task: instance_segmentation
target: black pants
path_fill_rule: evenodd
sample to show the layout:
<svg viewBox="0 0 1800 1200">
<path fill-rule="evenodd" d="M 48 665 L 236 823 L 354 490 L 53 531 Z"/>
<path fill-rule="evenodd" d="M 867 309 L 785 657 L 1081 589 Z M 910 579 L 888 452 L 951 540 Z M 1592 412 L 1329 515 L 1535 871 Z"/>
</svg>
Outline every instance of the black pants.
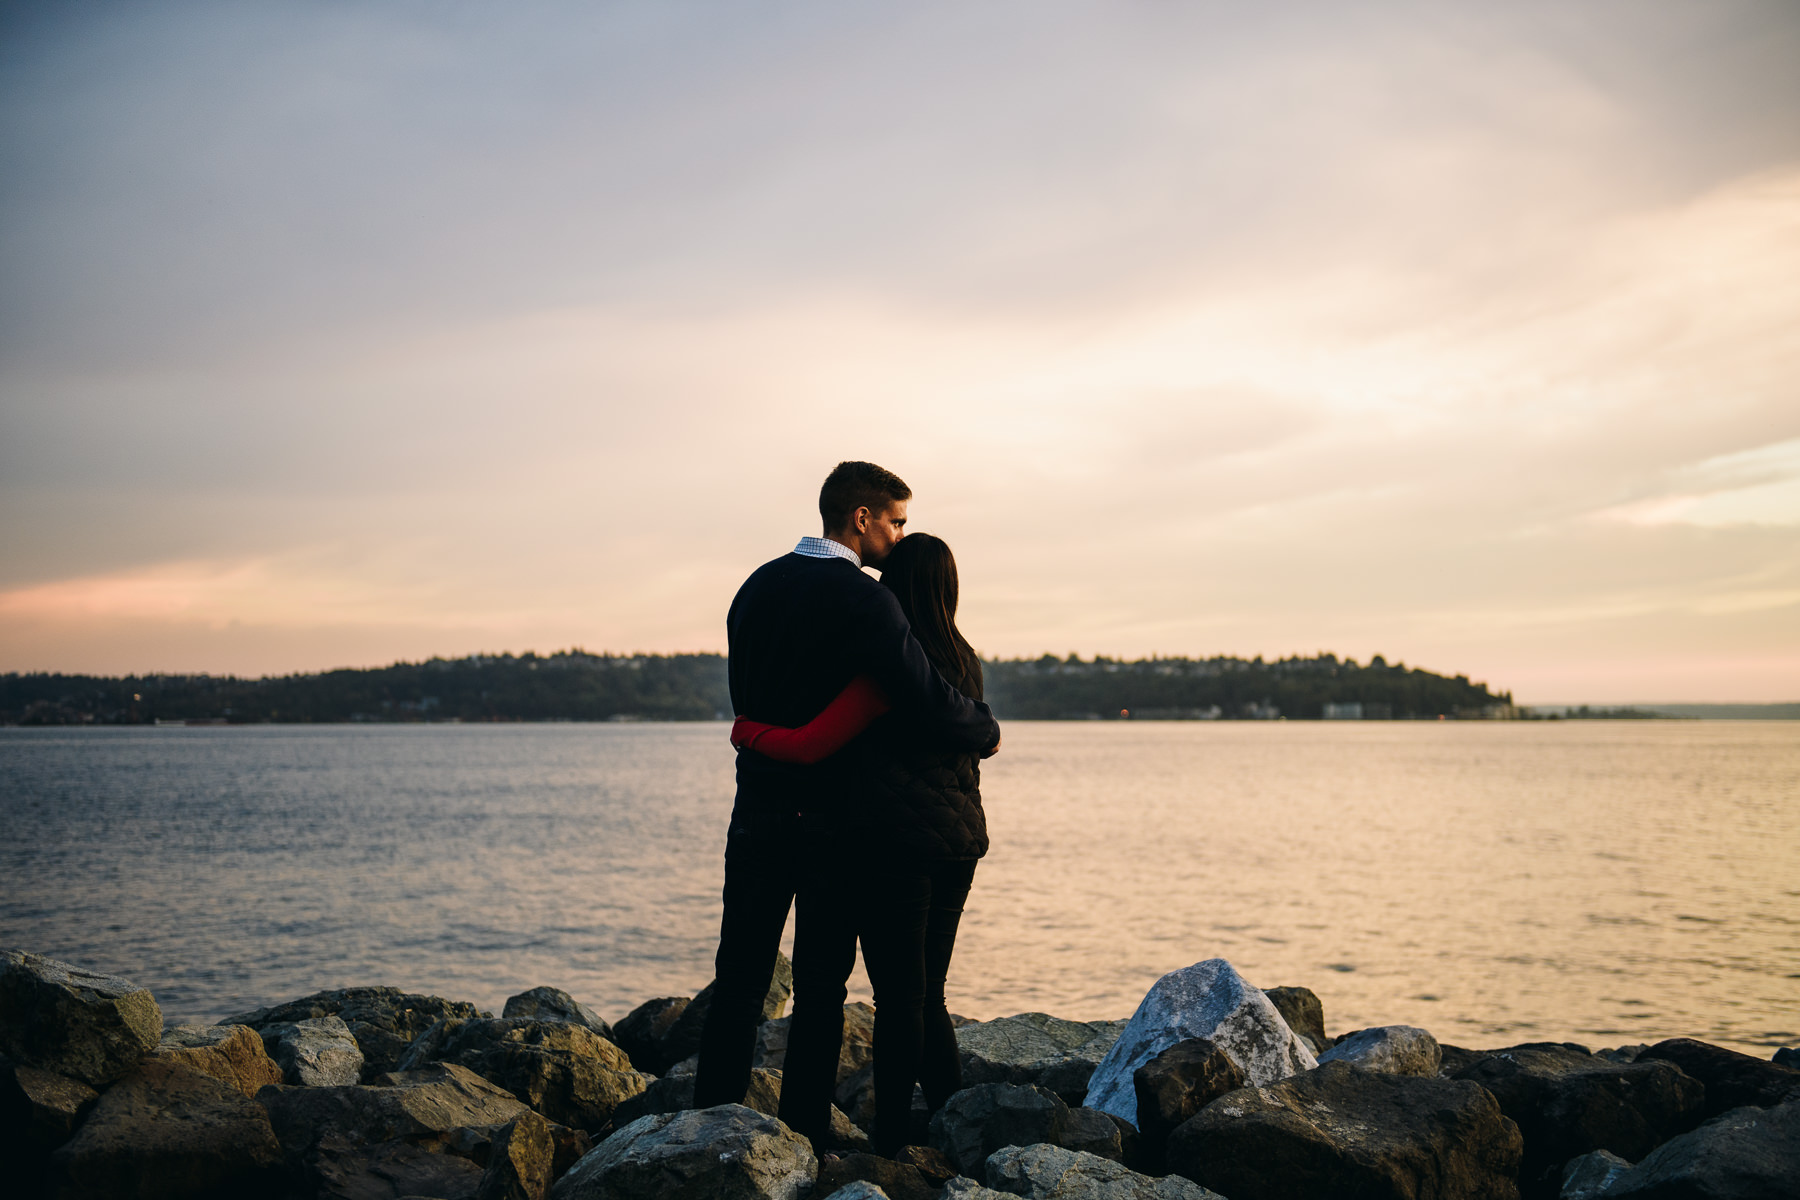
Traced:
<svg viewBox="0 0 1800 1200">
<path fill-rule="evenodd" d="M 944 863 L 918 873 L 879 872 L 862 880 L 859 930 L 875 1000 L 874 1077 L 877 1112 L 873 1146 L 878 1154 L 891 1156 L 908 1141 L 914 1083 L 918 1082 L 933 1113 L 961 1087 L 960 1057 L 945 998 L 945 985 L 959 923 L 977 864 L 973 861 Z"/>
<path fill-rule="evenodd" d="M 746 1093 L 762 1011 L 788 915 L 801 881 L 807 850 L 800 836 L 797 819 L 773 819 L 733 824 L 727 838 L 722 924 L 716 957 L 713 999 L 703 1027 L 695 1085 L 696 1108 L 742 1102 Z"/>
</svg>

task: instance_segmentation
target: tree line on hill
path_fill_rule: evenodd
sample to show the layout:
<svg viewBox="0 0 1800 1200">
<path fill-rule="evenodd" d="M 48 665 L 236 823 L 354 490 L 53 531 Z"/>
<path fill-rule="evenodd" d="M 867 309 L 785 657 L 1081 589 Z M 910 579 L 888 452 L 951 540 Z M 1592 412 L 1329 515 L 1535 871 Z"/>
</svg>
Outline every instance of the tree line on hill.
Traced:
<svg viewBox="0 0 1800 1200">
<path fill-rule="evenodd" d="M 616 655 L 567 650 L 546 656 L 499 654 L 254 679 L 227 676 L 162 674 L 120 677 L 27 673 L 0 675 L 0 725 L 253 724 L 257 723 L 582 721 L 631 720 L 681 721 L 727 719 L 731 714 L 725 657 L 717 654 Z M 986 662 L 987 697 L 1001 719 L 1315 719 L 1328 715 L 1402 719 L 1514 715 L 1510 696 L 1460 676 L 1448 677 L 1375 658 L 1365 665 L 1325 654 L 1277 660 L 1157 658 L 1131 661 L 1071 656 Z"/>
</svg>

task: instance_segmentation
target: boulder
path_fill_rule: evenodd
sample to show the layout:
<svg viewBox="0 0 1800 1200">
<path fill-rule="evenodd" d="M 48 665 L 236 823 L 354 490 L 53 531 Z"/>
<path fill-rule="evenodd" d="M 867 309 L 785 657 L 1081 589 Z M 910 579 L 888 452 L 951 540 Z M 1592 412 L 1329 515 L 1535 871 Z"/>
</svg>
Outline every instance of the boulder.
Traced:
<svg viewBox="0 0 1800 1200">
<path fill-rule="evenodd" d="M 78 1081 L 37 1068 L 6 1064 L 0 1066 L 0 1143 L 7 1157 L 33 1149 L 48 1151 L 67 1139 L 100 1096 L 96 1090 Z"/>
<path fill-rule="evenodd" d="M 1643 1050 L 1637 1061 L 1658 1060 L 1672 1063 L 1688 1076 L 1701 1082 L 1705 1088 L 1704 1115 L 1709 1118 L 1743 1106 L 1767 1108 L 1791 1099 L 1800 1099 L 1800 1071 L 1693 1039 L 1679 1038 L 1660 1042 Z"/>
<path fill-rule="evenodd" d="M 796 1200 L 810 1189 L 817 1176 L 817 1161 L 807 1140 L 775 1119 L 736 1104 L 641 1118 L 620 1129 L 597 1146 L 553 1186 L 551 1200 Z"/>
<path fill-rule="evenodd" d="M 1496 1051 L 1462 1069 L 1455 1078 L 1476 1083 L 1492 1093 L 1507 1116 L 1516 1122 L 1524 1138 L 1524 1158 L 1519 1177 L 1521 1193 L 1528 1199 L 1554 1196 L 1560 1188 L 1561 1169 L 1571 1159 L 1601 1148 L 1635 1162 L 1665 1140 L 1698 1124 L 1704 1107 L 1704 1088 L 1671 1063 L 1655 1060 L 1619 1063 L 1593 1056 L 1577 1045 L 1562 1043 L 1532 1043 Z"/>
<path fill-rule="evenodd" d="M 69 1200 L 90 1197 L 178 1197 L 209 1194 L 250 1195 L 270 1189 L 283 1155 L 264 1108 L 229 1084 L 169 1060 L 152 1057 L 104 1092 L 76 1133 L 52 1154 L 53 1167 L 63 1183 L 58 1195 Z"/>
<path fill-rule="evenodd" d="M 293 1023 L 330 1016 L 339 1016 L 348 1027 L 364 1057 L 363 1081 L 396 1068 L 412 1041 L 441 1018 L 474 1018 L 488 1016 L 471 1004 L 407 992 L 392 987 L 376 986 L 327 990 L 281 1004 L 225 1018 L 220 1024 L 242 1024 L 260 1031 L 269 1025 Z"/>
<path fill-rule="evenodd" d="M 358 1043 L 346 1023 L 335 1015 L 301 1021 L 272 1023 L 259 1030 L 263 1046 L 282 1074 L 283 1081 L 292 1085 L 331 1087 L 356 1084 L 362 1076 L 364 1059 Z"/>
<path fill-rule="evenodd" d="M 666 1044 L 670 1031 L 692 1001 L 690 997 L 666 997 L 649 1000 L 635 1008 L 612 1028 L 613 1039 L 626 1051 L 636 1069 L 650 1074 L 665 1075 L 675 1060 L 666 1058 Z"/>
<path fill-rule="evenodd" d="M 1497 1052 L 1486 1050 L 1473 1050 L 1448 1044 L 1440 1043 L 1441 1061 L 1439 1072 L 1440 1076 L 1452 1078 L 1464 1069 Z"/>
<path fill-rule="evenodd" d="M 1001 1193 L 1038 1200 L 1222 1200 L 1203 1186 L 1181 1177 L 1155 1178 L 1133 1172 L 1117 1162 L 1051 1145 L 1011 1146 L 997 1151 L 984 1163 L 987 1184 Z"/>
<path fill-rule="evenodd" d="M 1631 1163 L 1602 1149 L 1570 1160 L 1563 1169 L 1558 1200 L 1597 1200 L 1623 1172 L 1630 1169 Z"/>
<path fill-rule="evenodd" d="M 694 1108 L 695 1078 L 689 1075 L 663 1077 L 652 1082 L 643 1093 L 622 1102 L 613 1114 L 613 1125 L 620 1127 L 644 1116 L 690 1110 Z M 753 1067 L 743 1105 L 768 1116 L 778 1116 L 782 1072 Z M 825 1146 L 814 1149 L 862 1151 L 870 1148 L 869 1137 L 833 1104 L 830 1113 L 830 1124 Z"/>
<path fill-rule="evenodd" d="M 37 1068 L 99 1088 L 124 1076 L 159 1042 L 163 1015 L 150 992 L 127 980 L 96 973 L 59 961 L 20 950 L 0 950 L 0 1052 L 18 1065 Z"/>
<path fill-rule="evenodd" d="M 1731 1111 L 1663 1144 L 1617 1178 L 1603 1194 L 1606 1200 L 1792 1200 L 1800 1183 L 1800 1103 L 1786 1103 L 1767 1109 L 1746 1107 Z"/>
<path fill-rule="evenodd" d="M 995 1190 L 978 1183 L 970 1178 L 958 1175 L 947 1181 L 939 1194 L 939 1200 L 1008 1200 L 1010 1194 Z"/>
<path fill-rule="evenodd" d="M 1192 1038 L 1208 1038 L 1235 1061 L 1253 1086 L 1268 1084 L 1316 1066 L 1316 1061 L 1263 993 L 1250 985 L 1223 959 L 1211 959 L 1163 976 L 1149 991 L 1124 1030 L 1093 1073 L 1085 1103 L 1136 1124 L 1137 1118 L 1133 1073 L 1155 1056 L 1177 1042 Z"/>
<path fill-rule="evenodd" d="M 824 1200 L 889 1200 L 889 1193 L 880 1186 L 870 1182 L 856 1180 L 833 1190 Z M 937 1193 L 933 1191 L 927 1194 L 931 1197 L 936 1197 Z"/>
<path fill-rule="evenodd" d="M 814 1195 L 823 1196 L 833 1194 L 858 1183 L 873 1188 L 891 1200 L 936 1200 L 939 1189 L 917 1167 L 869 1153 L 854 1153 L 820 1164 Z"/>
<path fill-rule="evenodd" d="M 1118 1162 L 1125 1159 L 1124 1139 L 1118 1119 L 1109 1114 L 1085 1107 L 1074 1107 L 1069 1110 L 1061 1132 L 1055 1144 L 1069 1150 L 1092 1155 Z"/>
<path fill-rule="evenodd" d="M 958 1174 L 954 1165 L 941 1151 L 926 1145 L 907 1145 L 894 1154 L 894 1161 L 917 1168 L 933 1186 L 940 1186 Z"/>
<path fill-rule="evenodd" d="M 1319 1057 L 1319 1064 L 1339 1060 L 1364 1069 L 1402 1075 L 1433 1076 L 1438 1075 L 1442 1058 L 1441 1048 L 1431 1034 L 1420 1028 L 1408 1026 L 1388 1026 L 1362 1030 L 1340 1039 Z"/>
<path fill-rule="evenodd" d="M 1263 991 L 1292 1030 L 1301 1038 L 1316 1057 L 1334 1045 L 1333 1039 L 1325 1033 L 1322 1004 L 1316 994 L 1306 987 L 1277 987 Z"/>
<path fill-rule="evenodd" d="M 254 1098 L 262 1086 L 283 1082 L 283 1071 L 266 1051 L 263 1038 L 248 1026 L 226 1025 L 220 1026 L 178 1025 L 166 1029 L 153 1053 L 156 1057 L 176 1062 L 231 1085 L 248 1098 Z"/>
<path fill-rule="evenodd" d="M 931 1118 L 929 1130 L 930 1145 L 942 1152 L 962 1174 L 975 1176 L 992 1153 L 1005 1146 L 1058 1142 L 1064 1136 L 1069 1116 L 1068 1106 L 1054 1093 L 1038 1086 L 990 1083 L 960 1090 Z"/>
<path fill-rule="evenodd" d="M 1611 1061 L 1625 1063 L 1634 1062 L 1650 1047 L 1646 1044 L 1635 1044 L 1603 1049 L 1594 1052 L 1597 1056 Z"/>
<path fill-rule="evenodd" d="M 1297 1196 L 1353 1196 L 1365 1200 L 1505 1200 L 1518 1196 L 1515 1180 L 1522 1152 L 1519 1130 L 1484 1089 L 1468 1082 L 1370 1072 L 1337 1061 L 1272 1085 L 1242 1089 L 1217 1099 L 1172 1133 L 1167 1146 L 1168 1168 L 1236 1200 L 1282 1200 Z"/>
<path fill-rule="evenodd" d="M 430 1149 L 451 1147 L 463 1130 L 504 1125 L 530 1110 L 515 1097 L 467 1069 L 452 1064 L 436 1064 L 415 1071 L 390 1073 L 377 1077 L 377 1084 L 319 1088 L 275 1087 L 264 1089 L 257 1098 L 267 1113 L 289 1163 L 306 1162 L 325 1144 L 338 1147 L 400 1141 Z"/>
<path fill-rule="evenodd" d="M 593 1132 L 607 1127 L 619 1103 L 644 1091 L 650 1079 L 633 1068 L 623 1049 L 584 1026 L 565 1022 L 496 1018 L 442 1020 L 419 1037 L 400 1064 L 402 1070 L 412 1070 L 433 1062 L 457 1063 L 508 1091 L 549 1120 Z"/>
<path fill-rule="evenodd" d="M 613 1040 L 612 1029 L 589 1008 L 577 1001 L 566 992 L 547 986 L 540 986 L 508 998 L 503 1008 L 502 1017 L 549 1021 L 560 1021 L 584 1026 L 602 1037 Z"/>
<path fill-rule="evenodd" d="M 1777 1064 L 1793 1068 L 1800 1069 L 1800 1048 L 1788 1047 L 1777 1048 L 1772 1057 L 1772 1061 Z"/>
<path fill-rule="evenodd" d="M 476 1200 L 543 1200 L 554 1178 L 555 1146 L 549 1123 L 535 1113 L 527 1112 L 516 1117 L 496 1133 L 487 1152 L 487 1163 L 476 1193 Z"/>
<path fill-rule="evenodd" d="M 1040 1013 L 1025 1013 L 985 1022 L 972 1022 L 956 1028 L 965 1086 L 991 1082 L 1040 1085 L 1058 1093 L 1070 1106 L 1083 1103 L 1090 1076 L 1127 1024 L 1126 1020 L 1085 1022 L 1070 1021 Z"/>
<path fill-rule="evenodd" d="M 1141 1147 L 1141 1167 L 1156 1174 L 1163 1172 L 1167 1139 L 1174 1130 L 1214 1100 L 1247 1084 L 1244 1073 L 1234 1060 L 1207 1038 L 1185 1040 L 1170 1046 L 1133 1073 Z"/>
</svg>

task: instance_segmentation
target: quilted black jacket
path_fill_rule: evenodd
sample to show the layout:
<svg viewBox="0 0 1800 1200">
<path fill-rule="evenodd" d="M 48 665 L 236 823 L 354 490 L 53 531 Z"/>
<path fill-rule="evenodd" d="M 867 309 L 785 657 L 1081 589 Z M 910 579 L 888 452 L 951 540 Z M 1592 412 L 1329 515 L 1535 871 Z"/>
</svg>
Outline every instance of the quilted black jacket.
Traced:
<svg viewBox="0 0 1800 1200">
<path fill-rule="evenodd" d="M 927 738 L 902 716 L 890 715 L 874 723 L 853 745 L 855 782 L 846 795 L 844 824 L 855 845 L 872 863 L 901 869 L 926 868 L 936 863 L 979 859 L 988 851 L 989 841 L 980 794 L 980 758 L 974 753 L 928 748 Z"/>
</svg>

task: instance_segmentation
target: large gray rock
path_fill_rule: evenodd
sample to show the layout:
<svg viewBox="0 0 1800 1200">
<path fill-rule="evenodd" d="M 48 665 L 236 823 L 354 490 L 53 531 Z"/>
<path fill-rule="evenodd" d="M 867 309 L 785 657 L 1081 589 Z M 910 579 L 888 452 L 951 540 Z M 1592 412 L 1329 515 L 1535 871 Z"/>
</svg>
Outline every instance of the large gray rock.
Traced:
<svg viewBox="0 0 1800 1200">
<path fill-rule="evenodd" d="M 1168 1168 L 1236 1200 L 1281 1200 L 1310 1196 L 1353 1196 L 1361 1200 L 1512 1200 L 1522 1147 L 1519 1132 L 1484 1088 L 1465 1082 L 1363 1071 L 1344 1063 L 1333 1063 L 1268 1086 L 1242 1089 L 1215 1100 L 1170 1135 L 1167 1151 Z"/>
<path fill-rule="evenodd" d="M 739 1105 L 644 1117 L 618 1130 L 577 1163 L 549 1192 L 553 1200 L 796 1200 L 811 1188 L 817 1176 L 818 1164 L 809 1142 L 777 1120 Z"/>
<path fill-rule="evenodd" d="M 613 1039 L 625 1050 L 636 1068 L 650 1074 L 665 1075 L 676 1060 L 668 1057 L 668 1041 L 670 1032 L 692 1001 L 691 997 L 663 997 L 644 1002 L 617 1023 L 612 1030 Z"/>
<path fill-rule="evenodd" d="M 1341 1061 L 1363 1069 L 1403 1075 L 1434 1076 L 1439 1073 L 1443 1052 L 1436 1040 L 1426 1030 L 1409 1026 L 1388 1026 L 1362 1030 L 1340 1039 L 1317 1059 L 1321 1063 Z"/>
<path fill-rule="evenodd" d="M 986 1184 L 1002 1193 L 1038 1200 L 1223 1200 L 1203 1186 L 1178 1176 L 1155 1178 L 1133 1172 L 1117 1162 L 1052 1145 L 1009 1146 L 994 1153 L 985 1163 Z"/>
<path fill-rule="evenodd" d="M 1570 1160 L 1563 1168 L 1559 1200 L 1597 1200 L 1632 1164 L 1602 1149 Z"/>
<path fill-rule="evenodd" d="M 1207 1038 L 1234 1060 L 1254 1087 L 1272 1083 L 1318 1064 L 1264 994 L 1244 981 L 1226 960 L 1214 958 L 1162 977 L 1148 992 L 1124 1030 L 1092 1075 L 1085 1104 L 1137 1123 L 1134 1071 L 1177 1042 L 1193 1038 Z"/>
<path fill-rule="evenodd" d="M 1580 1046 L 1562 1043 L 1532 1043 L 1493 1052 L 1460 1070 L 1455 1078 L 1479 1084 L 1496 1098 L 1503 1112 L 1517 1124 L 1524 1138 L 1524 1158 L 1519 1175 L 1520 1191 L 1529 1200 L 1545 1200 L 1559 1193 L 1562 1169 L 1570 1159 L 1604 1148 L 1632 1162 L 1641 1159 L 1664 1140 L 1690 1129 L 1702 1118 L 1705 1088 L 1669 1062 L 1652 1060 L 1618 1063 L 1589 1054 Z"/>
<path fill-rule="evenodd" d="M 231 1085 L 248 1098 L 254 1098 L 263 1086 L 284 1082 L 283 1071 L 267 1053 L 263 1038 L 246 1026 L 177 1025 L 164 1030 L 161 1041 L 152 1053 L 157 1057 L 179 1063 Z"/>
<path fill-rule="evenodd" d="M 1070 1109 L 1053 1091 L 1030 1085 L 990 1083 L 960 1090 L 930 1119 L 929 1144 L 943 1153 L 961 1173 L 971 1176 L 979 1174 L 982 1165 L 992 1153 L 1005 1146 L 1059 1142 L 1064 1137 Z"/>
<path fill-rule="evenodd" d="M 1124 1130 L 1131 1127 L 1112 1115 L 1078 1105 L 1069 1109 L 1060 1135 L 1055 1142 L 1059 1147 L 1119 1162 L 1126 1161 Z"/>
<path fill-rule="evenodd" d="M 379 1143 L 400 1140 L 429 1148 L 447 1148 L 463 1130 L 503 1125 L 530 1110 L 514 1096 L 468 1070 L 452 1064 L 434 1064 L 416 1071 L 379 1075 L 378 1084 L 322 1088 L 279 1087 L 266 1089 L 256 1098 L 265 1110 L 290 1162 L 304 1160 L 323 1143 Z"/>
<path fill-rule="evenodd" d="M 0 1063 L 0 1157 L 9 1158 L 19 1154 L 52 1149 L 67 1139 L 99 1097 L 99 1093 L 81 1082 L 37 1068 Z"/>
<path fill-rule="evenodd" d="M 446 1019 L 419 1037 L 400 1065 L 406 1071 L 437 1061 L 460 1064 L 510 1092 L 551 1121 L 596 1133 L 606 1127 L 619 1103 L 644 1091 L 650 1079 L 633 1068 L 623 1049 L 584 1026 L 569 1023 L 485 1017 L 472 1020 Z"/>
<path fill-rule="evenodd" d="M 1672 1063 L 1705 1087 L 1705 1116 L 1713 1117 L 1743 1106 L 1768 1107 L 1791 1100 L 1800 1100 L 1800 1070 L 1788 1067 L 1692 1039 L 1680 1038 L 1667 1040 L 1645 1048 L 1634 1061 L 1663 1061 Z"/>
<path fill-rule="evenodd" d="M 1316 1057 L 1335 1043 L 1324 1031 L 1323 1007 L 1319 997 L 1306 987 L 1291 986 L 1264 989 L 1264 993 L 1275 1006 L 1289 1026 Z"/>
<path fill-rule="evenodd" d="M 337 1087 L 357 1083 L 363 1074 L 364 1058 L 358 1043 L 346 1023 L 335 1015 L 301 1021 L 269 1024 L 259 1031 L 261 1039 L 269 1058 L 281 1069 L 284 1082 L 299 1086 Z"/>
<path fill-rule="evenodd" d="M 855 1180 L 830 1192 L 824 1200 L 899 1200 L 877 1184 L 860 1180 Z M 936 1192 L 930 1193 L 935 1198 Z"/>
<path fill-rule="evenodd" d="M 54 1152 L 51 1159 L 62 1181 L 60 1198 L 177 1197 L 205 1195 L 251 1195 L 269 1189 L 283 1155 L 264 1109 L 232 1086 L 174 1062 L 151 1057 L 106 1091 L 73 1137 Z"/>
<path fill-rule="evenodd" d="M 845 1189 L 860 1187 L 873 1189 L 890 1200 L 937 1200 L 939 1190 L 917 1167 L 869 1153 L 851 1153 L 832 1161 L 821 1162 L 814 1196 L 842 1195 Z"/>
<path fill-rule="evenodd" d="M 978 1183 L 974 1180 L 967 1177 L 958 1175 L 947 1181 L 939 1194 L 939 1200 L 1008 1200 L 1010 1193 L 1001 1192 Z"/>
<path fill-rule="evenodd" d="M 540 986 L 508 998 L 503 1008 L 502 1017 L 546 1021 L 559 1021 L 581 1025 L 603 1037 L 613 1040 L 613 1033 L 609 1026 L 589 1008 L 575 999 L 568 993 L 552 987 Z"/>
<path fill-rule="evenodd" d="M 644 1116 L 694 1110 L 695 1076 L 688 1074 L 668 1076 L 652 1081 L 645 1091 L 620 1103 L 613 1113 L 614 1126 L 621 1127 Z M 743 1105 L 768 1116 L 778 1116 L 783 1072 L 753 1067 Z M 825 1141 L 814 1149 L 861 1151 L 870 1148 L 870 1138 L 833 1104 L 830 1111 L 830 1123 Z"/>
<path fill-rule="evenodd" d="M 1800 1192 L 1800 1103 L 1786 1103 L 1767 1109 L 1747 1107 L 1731 1111 L 1663 1144 L 1617 1178 L 1603 1194 L 1605 1200 L 1790 1200 Z"/>
<path fill-rule="evenodd" d="M 123 1076 L 159 1043 L 162 1026 L 161 1012 L 150 992 L 127 980 L 99 974 L 53 959 L 18 950 L 0 950 L 0 1053 L 22 1066 L 39 1068 L 100 1088 Z"/>
<path fill-rule="evenodd" d="M 1070 1106 L 1083 1103 L 1091 1074 L 1128 1024 L 1127 1020 L 1078 1022 L 1033 1012 L 982 1022 L 971 1022 L 955 1029 L 962 1062 L 963 1082 L 967 1085 L 995 1082 L 1040 1085 L 1058 1093 Z"/>
<path fill-rule="evenodd" d="M 1208 1039 L 1187 1039 L 1164 1050 L 1134 1073 L 1141 1158 L 1140 1166 L 1153 1173 L 1163 1173 L 1166 1143 L 1173 1131 L 1214 1100 L 1247 1084 L 1243 1070 L 1223 1051 Z"/>
<path fill-rule="evenodd" d="M 497 1132 L 490 1144 L 486 1165 L 476 1195 L 476 1200 L 543 1200 L 554 1178 L 555 1146 L 549 1123 L 535 1113 L 527 1112 L 515 1118 Z"/>
<path fill-rule="evenodd" d="M 403 991 L 392 987 L 374 986 L 328 990 L 276 1005 L 226 1018 L 219 1023 L 246 1025 L 261 1032 L 265 1027 L 337 1015 L 347 1024 L 364 1057 L 363 1080 L 395 1069 L 413 1040 L 438 1020 L 446 1018 L 473 1018 L 489 1016 L 471 1004 Z"/>
</svg>

